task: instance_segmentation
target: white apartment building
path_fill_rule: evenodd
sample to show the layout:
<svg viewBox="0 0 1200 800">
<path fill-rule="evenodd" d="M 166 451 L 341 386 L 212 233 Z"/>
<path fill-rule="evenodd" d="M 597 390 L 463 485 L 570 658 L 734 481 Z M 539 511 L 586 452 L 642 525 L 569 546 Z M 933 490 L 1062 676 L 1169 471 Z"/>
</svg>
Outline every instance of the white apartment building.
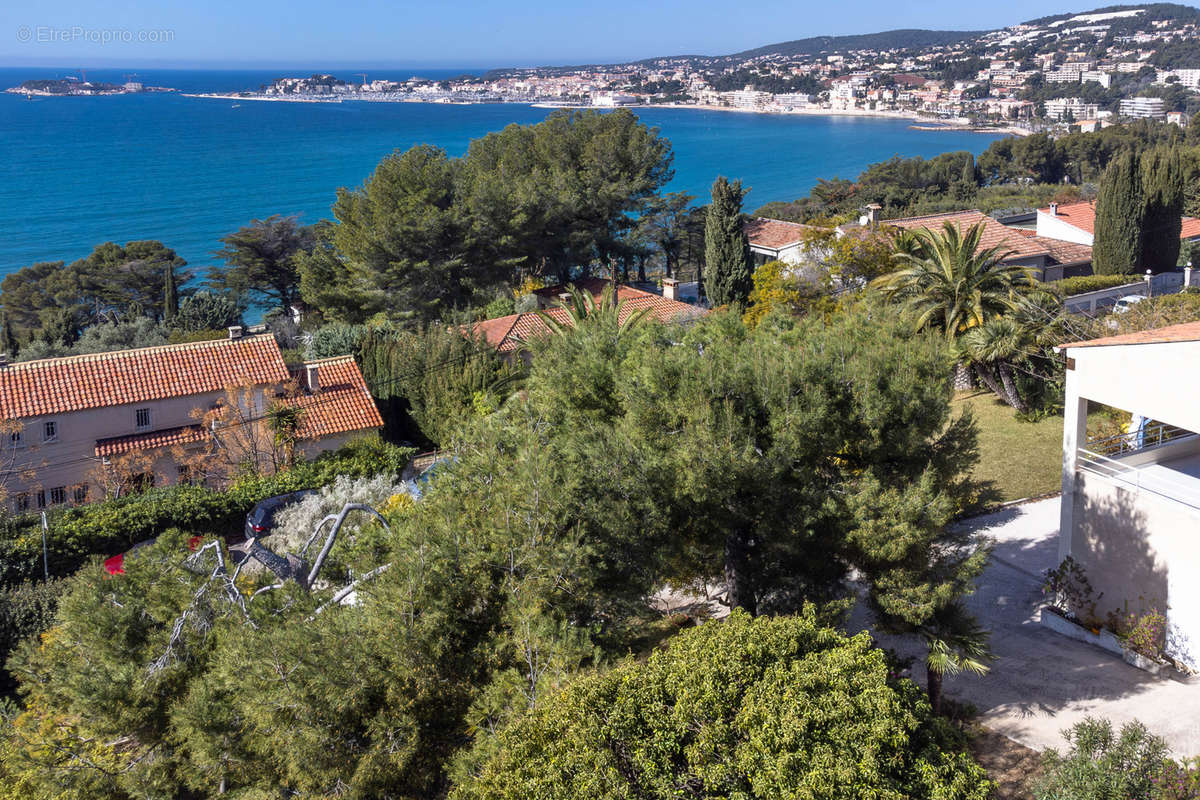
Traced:
<svg viewBox="0 0 1200 800">
<path fill-rule="evenodd" d="M 1080 98 L 1061 98 L 1044 101 L 1046 118 L 1057 120 L 1070 120 L 1075 121 L 1095 118 L 1099 112 L 1099 108 L 1097 104 L 1083 102 Z"/>
<path fill-rule="evenodd" d="M 748 86 L 742 90 L 723 93 L 723 97 L 729 105 L 736 108 L 751 109 L 763 109 L 774 102 L 774 96 L 767 92 L 753 90 Z"/>
<path fill-rule="evenodd" d="M 798 107 L 810 104 L 811 100 L 811 95 L 802 93 L 784 93 L 775 95 L 774 100 L 777 105 L 791 107 Z"/>
<path fill-rule="evenodd" d="M 1200 89 L 1200 69 L 1175 69 L 1177 70 L 1161 71 L 1157 73 L 1156 83 L 1163 84 L 1167 84 L 1170 77 L 1177 77 L 1179 85 L 1192 90 Z"/>
<path fill-rule="evenodd" d="M 1125 117 L 1155 119 L 1163 119 L 1165 112 L 1164 102 L 1161 98 L 1141 97 L 1122 99 L 1119 106 L 1119 114 Z"/>
</svg>

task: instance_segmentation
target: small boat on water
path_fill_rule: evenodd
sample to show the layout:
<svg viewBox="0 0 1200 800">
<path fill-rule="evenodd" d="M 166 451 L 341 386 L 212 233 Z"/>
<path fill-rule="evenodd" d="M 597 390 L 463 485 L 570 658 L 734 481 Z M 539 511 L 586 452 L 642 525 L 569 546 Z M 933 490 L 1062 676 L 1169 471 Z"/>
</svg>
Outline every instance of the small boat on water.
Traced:
<svg viewBox="0 0 1200 800">
<path fill-rule="evenodd" d="M 239 103 L 236 103 L 232 104 L 231 108 L 238 108 L 242 105 Z"/>
</svg>

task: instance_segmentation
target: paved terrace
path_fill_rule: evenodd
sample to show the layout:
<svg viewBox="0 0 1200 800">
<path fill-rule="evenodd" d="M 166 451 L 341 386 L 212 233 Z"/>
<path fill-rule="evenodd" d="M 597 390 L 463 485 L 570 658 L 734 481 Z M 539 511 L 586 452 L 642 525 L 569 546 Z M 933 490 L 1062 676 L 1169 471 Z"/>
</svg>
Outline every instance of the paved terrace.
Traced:
<svg viewBox="0 0 1200 800">
<path fill-rule="evenodd" d="M 945 686 L 948 695 L 976 706 L 982 723 L 1030 748 L 1064 747 L 1061 731 L 1089 716 L 1108 718 L 1117 726 L 1136 718 L 1165 740 L 1178 757 L 1200 755 L 1200 683 L 1187 684 L 1153 676 L 1124 663 L 1120 658 L 1098 648 L 1060 636 L 1040 625 L 1041 571 L 1057 565 L 1058 497 L 1009 508 L 965 523 L 995 541 L 993 560 L 979 581 L 979 591 L 970 599 L 971 608 L 992 632 L 992 649 L 997 658 L 989 675 L 948 677 Z M 923 682 L 923 668 L 918 665 L 913 670 L 919 682 Z"/>
</svg>

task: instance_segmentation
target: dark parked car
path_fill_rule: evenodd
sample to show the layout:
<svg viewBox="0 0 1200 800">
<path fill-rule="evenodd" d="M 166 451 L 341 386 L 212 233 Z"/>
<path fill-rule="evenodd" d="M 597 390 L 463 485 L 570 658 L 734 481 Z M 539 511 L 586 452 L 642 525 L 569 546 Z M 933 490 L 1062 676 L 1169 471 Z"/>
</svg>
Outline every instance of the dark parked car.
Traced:
<svg viewBox="0 0 1200 800">
<path fill-rule="evenodd" d="M 245 519 L 244 533 L 246 538 L 260 538 L 269 535 L 274 526 L 276 514 L 285 507 L 300 501 L 308 496 L 318 493 L 314 490 L 303 490 L 294 492 L 278 495 L 259 501 L 247 515 Z"/>
</svg>

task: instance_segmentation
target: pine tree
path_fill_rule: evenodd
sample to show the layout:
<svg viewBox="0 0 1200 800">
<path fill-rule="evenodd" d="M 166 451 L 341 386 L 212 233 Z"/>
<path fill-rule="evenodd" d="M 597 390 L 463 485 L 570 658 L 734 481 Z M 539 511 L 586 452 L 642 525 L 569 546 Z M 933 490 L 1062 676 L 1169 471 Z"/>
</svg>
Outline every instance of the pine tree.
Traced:
<svg viewBox="0 0 1200 800">
<path fill-rule="evenodd" d="M 173 265 L 169 264 L 165 268 L 164 283 L 164 294 L 163 317 L 164 322 L 170 322 L 176 315 L 179 309 L 178 294 L 174 269 Z"/>
<path fill-rule="evenodd" d="M 706 215 L 705 232 L 705 293 L 714 306 L 736 303 L 745 306 L 752 288 L 752 262 L 748 240 L 742 226 L 742 204 L 746 191 L 739 180 L 731 182 L 721 175 L 712 187 L 712 202 Z"/>
<path fill-rule="evenodd" d="M 1142 160 L 1142 171 L 1145 201 L 1143 229 L 1142 266 L 1157 273 L 1174 268 L 1179 258 L 1181 221 L 1184 202 L 1184 183 L 1179 151 L 1175 148 L 1158 148 L 1147 153 Z"/>
<path fill-rule="evenodd" d="M 1137 154 L 1131 148 L 1116 156 L 1105 171 L 1096 203 L 1095 230 L 1093 249 L 1094 270 L 1096 274 L 1116 274 L 1136 272 L 1142 268 L 1144 202 Z"/>
</svg>

